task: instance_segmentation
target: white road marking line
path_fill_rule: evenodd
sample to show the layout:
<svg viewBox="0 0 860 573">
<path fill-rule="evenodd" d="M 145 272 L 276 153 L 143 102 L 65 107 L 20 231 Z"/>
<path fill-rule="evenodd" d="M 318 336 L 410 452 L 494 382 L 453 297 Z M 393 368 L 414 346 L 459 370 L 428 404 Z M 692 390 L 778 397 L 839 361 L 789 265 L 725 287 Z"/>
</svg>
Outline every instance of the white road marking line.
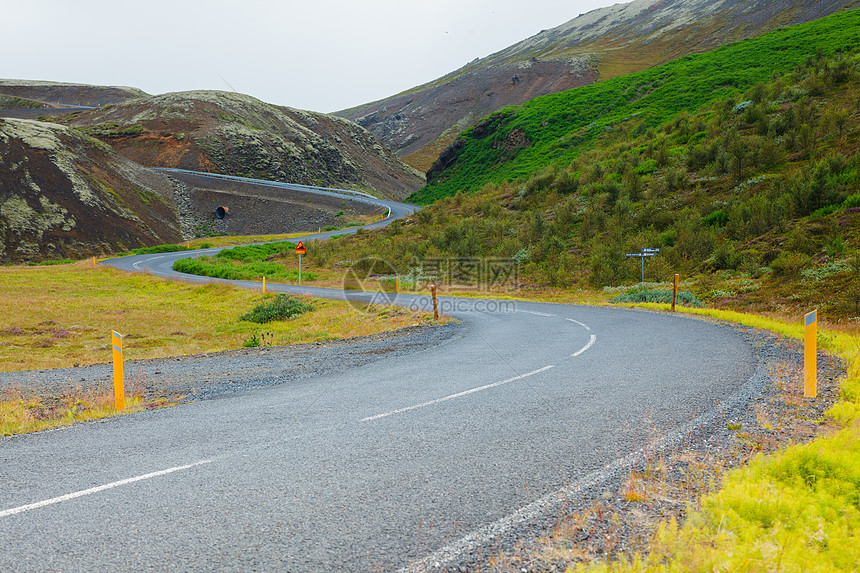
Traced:
<svg viewBox="0 0 860 573">
<path fill-rule="evenodd" d="M 567 318 L 565 319 L 576 324 L 582 327 L 587 331 L 591 330 L 589 326 L 583 323 L 573 319 Z"/>
<path fill-rule="evenodd" d="M 135 263 L 131 266 L 136 269 L 141 270 L 141 267 L 138 265 L 142 265 L 151 261 L 162 258 L 166 255 L 159 255 L 161 256 L 151 257 L 146 259 Z"/>
<path fill-rule="evenodd" d="M 425 407 L 468 395 L 474 393 L 500 386 L 538 374 L 555 367 L 553 365 L 549 365 L 534 371 L 504 380 L 451 395 L 419 404 L 368 417 L 359 421 L 366 422 Z"/>
<path fill-rule="evenodd" d="M 552 317 L 557 315 L 545 313 L 533 311 L 521 310 L 518 312 L 521 312 L 534 315 L 546 317 Z"/>
<path fill-rule="evenodd" d="M 50 505 L 97 493 L 124 485 L 188 469 L 205 464 L 211 463 L 215 460 L 204 460 L 188 465 L 175 467 L 107 484 L 42 501 L 1 511 L 0 512 L 0 518 L 44 507 Z"/>
<path fill-rule="evenodd" d="M 597 336 L 592 334 L 590 337 L 590 341 L 581 349 L 570 356 L 572 357 L 576 357 L 582 354 L 586 351 L 593 346 L 596 341 Z"/>
</svg>

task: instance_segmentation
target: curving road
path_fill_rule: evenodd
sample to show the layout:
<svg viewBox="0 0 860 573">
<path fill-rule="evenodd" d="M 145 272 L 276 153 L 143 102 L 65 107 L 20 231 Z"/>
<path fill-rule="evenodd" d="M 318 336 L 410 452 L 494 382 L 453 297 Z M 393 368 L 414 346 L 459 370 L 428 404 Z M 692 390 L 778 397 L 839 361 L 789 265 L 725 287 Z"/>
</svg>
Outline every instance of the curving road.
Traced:
<svg viewBox="0 0 860 573">
<path fill-rule="evenodd" d="M 0 569 L 22 571 L 67 570 L 98 571 L 182 570 L 387 571 L 442 568 L 467 561 L 471 554 L 507 544 L 516 536 L 547 523 L 565 501 L 617 477 L 636 460 L 655 433 L 666 435 L 666 443 L 705 433 L 718 414 L 744 398 L 756 378 L 754 352 L 734 331 L 693 319 L 619 309 L 443 298 L 443 308 L 462 321 L 448 341 L 409 355 L 382 355 L 376 362 L 347 372 L 45 433 L 0 440 Z M 170 276 L 173 259 L 200 252 L 122 258 L 109 264 Z M 341 298 L 370 295 L 270 284 L 269 289 Z M 396 304 L 427 305 L 422 297 L 399 295 Z"/>
</svg>

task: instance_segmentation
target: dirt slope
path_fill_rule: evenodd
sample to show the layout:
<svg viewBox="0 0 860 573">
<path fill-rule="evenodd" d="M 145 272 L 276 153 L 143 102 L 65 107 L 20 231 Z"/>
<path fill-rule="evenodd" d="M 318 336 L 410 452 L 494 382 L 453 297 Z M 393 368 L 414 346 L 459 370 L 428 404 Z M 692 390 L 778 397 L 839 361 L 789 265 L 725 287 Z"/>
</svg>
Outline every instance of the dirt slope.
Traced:
<svg viewBox="0 0 860 573">
<path fill-rule="evenodd" d="M 179 226 L 172 185 L 165 176 L 143 168 L 114 152 L 110 147 L 70 129 L 51 123 L 6 118 L 0 120 L 0 167 L 0 263 L 86 257 L 180 240 Z"/>
</svg>

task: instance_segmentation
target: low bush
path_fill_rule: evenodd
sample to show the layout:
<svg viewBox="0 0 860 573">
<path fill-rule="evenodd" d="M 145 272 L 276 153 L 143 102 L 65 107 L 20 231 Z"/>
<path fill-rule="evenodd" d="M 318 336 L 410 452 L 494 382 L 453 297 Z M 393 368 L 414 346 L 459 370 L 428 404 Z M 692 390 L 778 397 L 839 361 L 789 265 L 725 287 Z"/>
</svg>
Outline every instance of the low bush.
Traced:
<svg viewBox="0 0 860 573">
<path fill-rule="evenodd" d="M 185 273 L 231 280 L 258 280 L 264 277 L 270 280 L 298 280 L 298 269 L 287 269 L 282 263 L 259 261 L 238 265 L 228 261 L 219 261 L 215 258 L 205 257 L 181 259 L 176 261 L 173 266 L 173 270 Z M 316 280 L 316 274 L 311 272 L 303 272 L 301 277 L 305 280 Z"/>
<path fill-rule="evenodd" d="M 777 276 L 788 277 L 795 277 L 799 275 L 802 269 L 810 264 L 811 260 L 810 256 L 803 253 L 792 251 L 782 251 L 770 265 L 773 271 Z"/>
<path fill-rule="evenodd" d="M 261 324 L 279 320 L 287 320 L 304 313 L 315 310 L 314 306 L 308 303 L 305 303 L 286 294 L 278 294 L 271 302 L 261 304 L 257 306 L 249 312 L 244 314 L 239 317 L 240 321 L 254 322 Z"/>
<path fill-rule="evenodd" d="M 669 290 L 660 290 L 642 289 L 629 291 L 618 295 L 610 299 L 609 303 L 660 303 L 671 304 L 673 291 Z M 687 291 L 678 291 L 677 296 L 676 303 L 681 306 L 696 307 L 701 307 L 702 305 L 695 295 Z"/>
</svg>

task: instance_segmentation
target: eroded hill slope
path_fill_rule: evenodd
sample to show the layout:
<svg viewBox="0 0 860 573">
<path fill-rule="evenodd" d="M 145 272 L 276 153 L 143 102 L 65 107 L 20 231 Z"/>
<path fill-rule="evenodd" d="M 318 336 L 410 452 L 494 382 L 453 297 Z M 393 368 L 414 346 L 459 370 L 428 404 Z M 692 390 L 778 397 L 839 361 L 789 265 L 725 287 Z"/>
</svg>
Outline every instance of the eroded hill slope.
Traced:
<svg viewBox="0 0 860 573">
<path fill-rule="evenodd" d="M 133 248 L 181 240 L 172 185 L 167 177 L 144 168 L 117 154 L 108 146 L 78 132 L 56 124 L 9 118 L 0 120 L 0 167 L 0 262 L 38 261 L 48 259 L 78 258 L 127 250 Z"/>
<path fill-rule="evenodd" d="M 135 99 L 73 114 L 62 121 L 108 143 L 121 154 L 144 166 L 171 167 L 246 176 L 295 183 L 368 190 L 401 199 L 423 185 L 423 176 L 403 163 L 368 132 L 352 122 L 333 116 L 272 105 L 243 94 L 213 91 L 190 91 Z"/>
</svg>

